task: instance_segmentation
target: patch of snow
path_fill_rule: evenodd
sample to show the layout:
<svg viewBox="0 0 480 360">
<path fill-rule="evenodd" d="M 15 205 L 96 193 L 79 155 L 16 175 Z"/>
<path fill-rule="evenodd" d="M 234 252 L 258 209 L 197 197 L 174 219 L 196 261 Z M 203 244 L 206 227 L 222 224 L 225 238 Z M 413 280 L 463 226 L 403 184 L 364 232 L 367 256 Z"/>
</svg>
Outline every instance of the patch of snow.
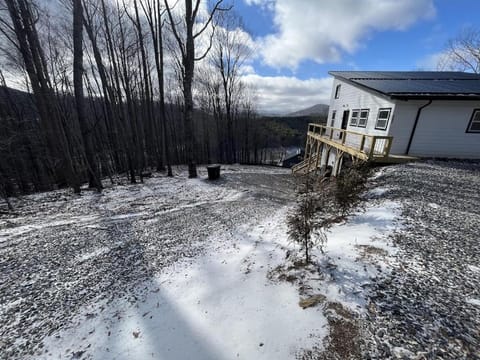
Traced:
<svg viewBox="0 0 480 360">
<path fill-rule="evenodd" d="M 380 197 L 386 193 L 389 189 L 386 187 L 375 187 L 367 192 L 366 196 L 367 198 L 374 197 Z"/>
<path fill-rule="evenodd" d="M 325 255 L 323 262 L 323 267 L 329 270 L 330 280 L 325 285 L 324 293 L 330 301 L 339 302 L 353 310 L 363 310 L 365 303 L 365 295 L 364 287 L 370 283 L 371 279 L 377 275 L 379 271 L 387 271 L 390 263 L 394 261 L 391 255 L 395 254 L 396 250 L 393 246 L 387 244 L 383 238 L 399 226 L 394 221 L 400 217 L 401 207 L 399 203 L 391 201 L 385 201 L 380 204 L 368 206 L 365 212 L 356 214 L 345 223 L 332 227 L 327 235 L 328 239 L 324 249 Z M 367 251 L 369 259 L 362 258 Z M 317 252 L 317 257 L 322 259 L 322 255 Z"/>
<path fill-rule="evenodd" d="M 469 270 L 473 272 L 480 273 L 480 267 L 472 265 L 469 265 L 467 266 Z"/>
<path fill-rule="evenodd" d="M 96 217 L 91 216 L 87 217 L 65 220 L 57 220 L 48 222 L 44 222 L 36 224 L 24 225 L 11 228 L 1 229 L 0 232 L 0 242 L 7 240 L 11 237 L 23 235 L 32 231 L 43 229 L 49 227 L 55 227 L 69 225 L 74 224 L 85 221 L 85 222 L 90 221 Z"/>
<path fill-rule="evenodd" d="M 397 359 L 403 358 L 407 358 L 411 359 L 414 358 L 415 354 L 408 350 L 402 347 L 395 347 L 392 349 L 393 353 Z"/>
<path fill-rule="evenodd" d="M 371 176 L 369 178 L 370 181 L 376 180 L 381 177 L 385 174 L 385 169 L 380 169 L 378 170 Z"/>
<path fill-rule="evenodd" d="M 207 200 L 190 203 L 171 208 L 167 209 L 165 209 L 154 214 L 157 215 L 164 213 L 173 212 L 174 212 L 186 209 L 191 208 L 207 205 L 211 205 L 226 202 L 230 202 L 238 200 L 242 195 L 242 193 L 241 192 L 231 191 L 230 193 L 226 194 L 224 198 L 223 199 L 213 200 Z"/>
<path fill-rule="evenodd" d="M 147 215 L 149 214 L 146 212 L 138 212 L 136 213 L 131 213 L 116 215 L 111 216 L 106 220 L 109 221 L 116 221 L 133 218 L 140 217 Z"/>
<path fill-rule="evenodd" d="M 467 300 L 466 298 L 466 302 L 472 305 L 479 306 L 480 306 L 480 299 L 471 298 L 468 298 Z"/>
<path fill-rule="evenodd" d="M 102 255 L 107 253 L 112 249 L 108 247 L 102 247 L 88 253 L 86 253 L 78 257 L 77 261 L 80 262 L 86 261 L 92 258 L 94 258 Z"/>
<path fill-rule="evenodd" d="M 27 233 L 47 228 L 67 226 L 67 225 L 84 226 L 82 225 L 93 227 L 93 225 L 86 225 L 94 223 L 101 222 L 103 223 L 119 221 L 131 218 L 135 218 L 144 216 L 149 214 L 146 212 L 135 212 L 137 213 L 132 213 L 113 215 L 106 217 L 94 215 L 90 215 L 71 217 L 67 220 L 59 220 L 47 221 L 36 224 L 24 225 L 0 230 L 0 243 L 13 237 L 18 237 Z"/>
</svg>

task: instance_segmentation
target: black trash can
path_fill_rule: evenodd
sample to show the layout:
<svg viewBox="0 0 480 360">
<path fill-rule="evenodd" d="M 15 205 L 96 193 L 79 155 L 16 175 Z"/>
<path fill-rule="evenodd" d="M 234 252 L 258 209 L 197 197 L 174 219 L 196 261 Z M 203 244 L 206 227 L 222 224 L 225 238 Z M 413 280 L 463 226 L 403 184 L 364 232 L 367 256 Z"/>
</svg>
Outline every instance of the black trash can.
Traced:
<svg viewBox="0 0 480 360">
<path fill-rule="evenodd" d="M 217 164 L 207 165 L 208 177 L 208 179 L 211 180 L 216 180 L 220 178 L 220 170 L 221 166 Z"/>
</svg>

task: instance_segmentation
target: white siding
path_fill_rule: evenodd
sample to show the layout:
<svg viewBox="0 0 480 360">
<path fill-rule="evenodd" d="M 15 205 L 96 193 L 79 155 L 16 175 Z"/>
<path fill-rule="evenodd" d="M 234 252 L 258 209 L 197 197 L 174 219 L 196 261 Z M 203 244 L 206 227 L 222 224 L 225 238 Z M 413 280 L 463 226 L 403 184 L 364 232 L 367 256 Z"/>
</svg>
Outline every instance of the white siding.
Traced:
<svg viewBox="0 0 480 360">
<path fill-rule="evenodd" d="M 480 109 L 480 101 L 434 101 L 431 104 L 423 109 L 420 116 L 410 150 L 410 154 L 416 156 L 462 158 L 480 158 L 480 133 L 465 133 L 474 109 Z M 397 106 L 397 113 L 392 136 L 394 136 L 394 145 L 398 139 L 399 148 L 397 153 L 401 153 L 400 143 L 403 147 L 403 154 L 405 151 L 415 117 L 418 104 L 415 108 L 410 104 L 399 104 Z"/>
<path fill-rule="evenodd" d="M 392 108 L 392 115 L 394 111 L 395 103 L 390 100 L 349 84 L 336 78 L 335 77 L 332 89 L 332 93 L 330 103 L 330 111 L 328 125 L 330 125 L 332 111 L 336 111 L 335 127 L 340 128 L 342 121 L 344 111 L 348 110 L 350 111 L 349 118 L 351 118 L 351 111 L 354 109 L 368 109 L 370 110 L 366 128 L 347 125 L 347 130 L 355 131 L 372 135 L 388 135 L 389 129 L 383 130 L 376 130 L 375 125 L 379 108 Z M 336 86 L 341 83 L 340 95 L 338 99 L 334 98 Z"/>
<path fill-rule="evenodd" d="M 391 149 L 391 154 L 406 154 L 406 151 L 409 139 L 419 107 L 428 103 L 428 101 L 397 101 L 395 109 L 395 114 L 391 115 L 390 124 L 389 135 L 393 136 L 393 141 Z"/>
</svg>

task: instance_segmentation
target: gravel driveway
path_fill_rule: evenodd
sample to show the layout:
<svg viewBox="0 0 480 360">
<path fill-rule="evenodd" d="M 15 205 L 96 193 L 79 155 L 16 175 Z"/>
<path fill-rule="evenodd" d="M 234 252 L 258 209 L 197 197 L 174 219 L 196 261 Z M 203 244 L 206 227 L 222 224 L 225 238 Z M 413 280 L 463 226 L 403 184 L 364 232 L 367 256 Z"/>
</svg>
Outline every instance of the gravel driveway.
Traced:
<svg viewBox="0 0 480 360">
<path fill-rule="evenodd" d="M 136 301 L 131 290 L 180 258 L 196 257 L 202 252 L 211 235 L 220 234 L 225 240 L 236 225 L 248 223 L 253 219 L 266 218 L 275 210 L 294 201 L 292 178 L 288 170 L 262 167 L 231 166 L 224 169 L 222 180 L 214 183 L 199 179 L 188 180 L 184 170 L 178 170 L 181 176 L 170 179 L 156 175 L 141 185 L 118 185 L 106 189 L 101 195 L 90 192 L 77 196 L 67 191 L 58 191 L 24 197 L 14 202 L 16 215 L 0 215 L 0 353 L 2 358 L 21 358 L 28 354 L 41 354 L 42 339 L 56 330 L 68 326 L 79 309 L 89 304 L 107 302 L 124 295 Z M 390 236 L 397 248 L 389 267 L 370 286 L 364 325 L 363 358 L 446 359 L 479 359 L 480 339 L 480 164 L 455 162 L 428 161 L 381 168 L 369 185 L 380 201 L 389 200 L 403 204 L 403 225 Z"/>
<path fill-rule="evenodd" d="M 380 176 L 371 184 L 387 189 L 382 197 L 402 202 L 405 227 L 394 234 L 394 243 L 400 248 L 396 256 L 397 261 L 390 274 L 378 279 L 372 291 L 367 320 L 372 339 L 367 350 L 369 356 L 383 359 L 388 357 L 412 359 L 480 359 L 480 164 L 453 162 L 430 161 L 383 168 Z"/>
<path fill-rule="evenodd" d="M 201 179 L 186 179 L 186 171 L 177 169 L 180 176 L 169 178 L 157 175 L 138 185 L 118 185 L 105 189 L 101 195 L 86 190 L 80 197 L 63 190 L 28 196 L 14 201 L 16 215 L 0 215 L 0 354 L 2 359 L 21 358 L 26 355 L 42 354 L 42 339 L 59 328 L 66 326 L 82 306 L 103 301 L 108 302 L 123 295 L 134 296 L 128 291 L 180 258 L 194 257 L 202 253 L 204 246 L 210 235 L 221 234 L 223 239 L 237 225 L 258 218 L 264 218 L 293 199 L 292 177 L 289 170 L 265 167 L 225 166 L 220 180 L 212 183 L 205 180 L 206 172 L 199 168 Z"/>
</svg>

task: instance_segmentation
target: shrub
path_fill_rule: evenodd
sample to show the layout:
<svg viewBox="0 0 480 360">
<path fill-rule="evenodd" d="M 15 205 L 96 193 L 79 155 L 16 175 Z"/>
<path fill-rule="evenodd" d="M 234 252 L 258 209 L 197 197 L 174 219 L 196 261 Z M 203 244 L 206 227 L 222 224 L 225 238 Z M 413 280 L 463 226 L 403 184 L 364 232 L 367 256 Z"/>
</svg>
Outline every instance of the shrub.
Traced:
<svg viewBox="0 0 480 360">
<path fill-rule="evenodd" d="M 308 174 L 298 178 L 297 188 L 298 198 L 297 205 L 294 211 L 288 216 L 287 221 L 289 227 L 288 232 L 289 238 L 293 241 L 301 245 L 301 251 L 304 252 L 306 264 L 310 263 L 310 252 L 313 247 L 318 246 L 323 254 L 323 248 L 327 241 L 327 237 L 326 232 L 334 223 L 345 218 L 348 214 L 360 201 L 360 195 L 365 188 L 365 184 L 369 173 L 368 165 L 359 165 L 344 169 L 343 173 L 335 179 L 323 179 L 322 181 L 316 176 Z"/>
<path fill-rule="evenodd" d="M 349 211 L 358 205 L 360 201 L 360 195 L 365 189 L 366 181 L 370 171 L 369 165 L 364 163 L 359 165 L 354 165 L 343 170 L 336 179 L 335 196 L 337 204 L 342 216 L 344 217 L 348 215 Z"/>
<path fill-rule="evenodd" d="M 320 184 L 314 176 L 307 174 L 300 178 L 298 186 L 298 200 L 296 209 L 288 216 L 287 221 L 289 227 L 288 234 L 291 240 L 301 245 L 301 250 L 304 252 L 306 264 L 310 263 L 310 250 L 315 246 L 319 246 L 322 252 L 325 244 L 327 240 L 326 231 L 329 225 L 326 217 L 320 215 L 328 214 L 332 203 L 331 191 L 324 191 L 327 186 Z"/>
</svg>

